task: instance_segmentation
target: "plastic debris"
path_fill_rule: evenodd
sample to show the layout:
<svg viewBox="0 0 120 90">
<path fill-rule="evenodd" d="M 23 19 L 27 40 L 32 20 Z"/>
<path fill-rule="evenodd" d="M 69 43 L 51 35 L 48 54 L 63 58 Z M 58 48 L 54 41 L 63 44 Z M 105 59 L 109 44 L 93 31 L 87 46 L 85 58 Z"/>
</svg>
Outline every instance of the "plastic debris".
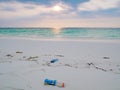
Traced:
<svg viewBox="0 0 120 90">
<path fill-rule="evenodd" d="M 51 85 L 60 87 L 64 87 L 64 82 L 60 82 L 56 80 L 45 79 L 44 81 L 44 85 Z"/>
<path fill-rule="evenodd" d="M 110 59 L 110 57 L 102 57 L 105 59 Z"/>
<path fill-rule="evenodd" d="M 54 63 L 58 61 L 58 59 L 53 59 L 49 62 L 52 63 Z"/>
<path fill-rule="evenodd" d="M 16 53 L 24 53 L 21 51 L 16 51 Z"/>
<path fill-rule="evenodd" d="M 14 57 L 10 54 L 5 55 L 8 57 Z"/>
</svg>

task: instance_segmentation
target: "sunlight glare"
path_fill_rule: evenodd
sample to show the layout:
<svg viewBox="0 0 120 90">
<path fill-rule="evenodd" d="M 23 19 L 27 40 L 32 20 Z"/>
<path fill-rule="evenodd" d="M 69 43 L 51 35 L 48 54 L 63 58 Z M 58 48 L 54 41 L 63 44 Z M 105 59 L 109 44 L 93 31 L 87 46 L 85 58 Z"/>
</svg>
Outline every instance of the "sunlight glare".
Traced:
<svg viewBox="0 0 120 90">
<path fill-rule="evenodd" d="M 53 10 L 57 12 L 64 10 L 63 9 L 61 6 L 57 5 L 53 7 Z"/>
<path fill-rule="evenodd" d="M 61 28 L 54 28 L 53 31 L 55 34 L 59 34 L 61 32 Z"/>
</svg>

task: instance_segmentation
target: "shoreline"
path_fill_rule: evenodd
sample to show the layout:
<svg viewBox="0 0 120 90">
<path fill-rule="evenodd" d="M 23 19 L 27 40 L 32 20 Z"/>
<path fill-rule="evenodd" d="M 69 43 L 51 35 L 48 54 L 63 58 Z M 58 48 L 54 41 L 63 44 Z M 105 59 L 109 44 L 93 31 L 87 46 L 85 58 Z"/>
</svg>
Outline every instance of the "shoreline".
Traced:
<svg viewBox="0 0 120 90">
<path fill-rule="evenodd" d="M 66 38 L 36 38 L 32 37 L 34 38 L 30 37 L 25 37 L 27 38 L 23 37 L 0 37 L 0 40 L 5 40 L 3 39 L 8 40 L 6 39 L 13 40 L 25 40 L 38 41 L 55 41 L 60 42 L 58 41 L 65 42 L 63 41 L 68 42 L 114 42 L 119 43 L 120 41 L 120 39 L 103 39 L 101 38 L 102 39 L 98 38 L 94 39 L 96 38 L 82 38 L 74 39 L 70 38 L 72 39 L 68 38 L 70 39 Z"/>
</svg>

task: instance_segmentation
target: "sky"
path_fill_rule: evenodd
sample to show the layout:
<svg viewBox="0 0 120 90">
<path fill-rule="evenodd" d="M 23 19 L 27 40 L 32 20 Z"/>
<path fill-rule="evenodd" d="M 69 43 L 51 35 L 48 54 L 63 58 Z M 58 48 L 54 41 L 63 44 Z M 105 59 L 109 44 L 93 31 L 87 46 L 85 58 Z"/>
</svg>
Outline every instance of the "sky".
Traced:
<svg viewBox="0 0 120 90">
<path fill-rule="evenodd" d="M 120 0 L 0 0 L 0 27 L 50 27 L 54 28 L 69 27 L 120 27 Z"/>
</svg>

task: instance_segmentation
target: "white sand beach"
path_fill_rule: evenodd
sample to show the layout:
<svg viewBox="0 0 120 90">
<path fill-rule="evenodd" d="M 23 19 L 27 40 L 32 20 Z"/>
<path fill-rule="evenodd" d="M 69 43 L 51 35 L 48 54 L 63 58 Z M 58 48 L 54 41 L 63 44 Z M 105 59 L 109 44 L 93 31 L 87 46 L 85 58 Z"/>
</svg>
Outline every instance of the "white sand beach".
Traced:
<svg viewBox="0 0 120 90">
<path fill-rule="evenodd" d="M 86 40 L 73 41 L 71 40 L 67 41 L 62 40 L 60 41 L 52 40 L 54 41 L 44 40 L 33 40 L 13 39 L 9 39 L 1 38 L 0 41 L 0 90 L 120 90 L 120 41 L 114 40 Z M 65 83 L 65 87 L 63 88 L 62 88 L 55 86 L 48 85 L 44 85 L 44 80 L 47 78 L 52 80 L 56 80 L 61 81 Z M 54 63 L 49 62 L 53 59 L 58 59 L 58 61 Z"/>
</svg>

